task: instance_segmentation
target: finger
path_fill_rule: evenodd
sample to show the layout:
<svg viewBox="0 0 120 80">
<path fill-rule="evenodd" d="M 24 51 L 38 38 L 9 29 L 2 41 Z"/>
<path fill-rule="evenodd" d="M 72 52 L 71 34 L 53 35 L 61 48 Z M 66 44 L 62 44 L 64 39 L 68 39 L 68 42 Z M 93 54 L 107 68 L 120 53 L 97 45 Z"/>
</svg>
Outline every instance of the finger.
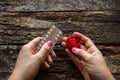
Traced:
<svg viewBox="0 0 120 80">
<path fill-rule="evenodd" d="M 50 52 L 50 50 L 53 44 L 52 41 L 47 41 L 49 42 L 46 42 L 38 52 L 38 53 L 34 55 L 39 58 L 43 61 L 44 61 Z"/>
<path fill-rule="evenodd" d="M 42 38 L 40 37 L 38 37 L 34 39 L 27 44 L 25 45 L 31 48 L 35 51 L 37 48 Z"/>
<path fill-rule="evenodd" d="M 81 44 L 80 48 L 86 50 L 87 50 L 85 46 Z M 65 47 L 66 47 L 66 43 L 64 42 L 62 42 L 62 46 Z"/>
<path fill-rule="evenodd" d="M 84 45 L 88 48 L 91 48 L 89 47 L 93 46 L 95 47 L 94 43 L 91 41 L 93 40 L 91 40 L 87 37 L 80 33 L 76 32 L 74 32 L 73 35 L 75 35 L 79 37 L 80 37 L 82 42 L 86 44 Z"/>
<path fill-rule="evenodd" d="M 49 70 L 50 66 L 45 60 L 44 65 L 47 70 L 48 68 Z"/>
<path fill-rule="evenodd" d="M 64 42 L 62 42 L 62 46 L 65 47 L 66 47 L 66 43 Z"/>
<path fill-rule="evenodd" d="M 53 62 L 53 60 L 51 56 L 49 54 L 47 58 L 47 62 L 50 66 Z"/>
<path fill-rule="evenodd" d="M 87 50 L 85 46 L 81 44 L 80 48 L 85 50 L 86 51 Z"/>
<path fill-rule="evenodd" d="M 49 64 L 52 64 L 53 63 L 53 59 L 55 59 L 57 57 L 53 50 L 52 50 L 45 61 Z M 45 67 L 45 62 L 43 63 L 44 65 Z"/>
<path fill-rule="evenodd" d="M 56 53 L 52 50 L 50 53 L 50 56 L 54 59 L 58 58 L 57 57 Z"/>
<path fill-rule="evenodd" d="M 92 46 L 86 51 L 88 52 L 92 54 L 92 53 L 96 51 L 96 47 L 95 49 L 94 46 Z"/>
<path fill-rule="evenodd" d="M 91 79 L 87 71 L 85 71 L 85 69 L 81 72 L 85 80 L 91 80 Z"/>
<path fill-rule="evenodd" d="M 45 67 L 45 62 L 40 65 L 41 68 Z"/>
<path fill-rule="evenodd" d="M 84 61 L 88 61 L 90 59 L 91 55 L 92 54 L 90 54 L 83 49 L 76 48 L 72 48 L 72 52 L 80 58 L 84 59 L 82 60 Z"/>
<path fill-rule="evenodd" d="M 79 69 L 80 70 L 82 70 L 84 66 L 80 60 L 74 55 L 73 54 L 70 50 L 66 49 L 66 52 L 68 56 Z M 79 64 L 79 65 L 78 66 L 78 64 Z"/>
<path fill-rule="evenodd" d="M 67 37 L 63 37 L 62 40 L 65 41 L 66 41 Z"/>
</svg>

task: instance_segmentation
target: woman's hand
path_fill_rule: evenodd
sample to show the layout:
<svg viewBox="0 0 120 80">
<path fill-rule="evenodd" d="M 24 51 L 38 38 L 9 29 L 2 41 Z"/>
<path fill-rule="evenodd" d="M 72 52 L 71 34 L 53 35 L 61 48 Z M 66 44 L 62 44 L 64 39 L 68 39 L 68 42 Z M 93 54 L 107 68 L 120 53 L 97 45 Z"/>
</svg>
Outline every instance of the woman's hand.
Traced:
<svg viewBox="0 0 120 80">
<path fill-rule="evenodd" d="M 72 52 L 68 49 L 66 48 L 66 52 L 69 57 L 78 68 L 81 72 L 85 80 L 115 80 L 108 68 L 103 57 L 101 53 L 94 44 L 89 38 L 77 32 L 75 32 L 72 34 L 80 38 L 81 38 L 82 45 L 83 44 L 86 46 L 81 45 L 81 47 L 79 48 L 72 48 Z M 62 44 L 65 48 L 66 46 L 66 43 L 65 42 L 66 38 L 64 38 L 64 42 L 63 40 Z"/>
<path fill-rule="evenodd" d="M 37 38 L 36 38 L 27 44 L 23 46 L 19 53 L 19 55 L 16 63 L 15 68 L 12 74 L 9 78 L 9 80 L 33 80 L 37 73 L 42 63 L 44 62 L 45 67 L 48 68 L 49 68 L 52 63 L 53 63 L 53 59 L 56 58 L 56 55 L 53 50 L 51 52 L 50 49 L 51 48 L 53 43 L 50 41 L 49 41 L 43 45 L 43 47 L 36 53 L 37 48 L 40 42 L 41 39 L 43 39 L 39 37 Z M 50 51 L 50 55 L 49 53 Z"/>
</svg>

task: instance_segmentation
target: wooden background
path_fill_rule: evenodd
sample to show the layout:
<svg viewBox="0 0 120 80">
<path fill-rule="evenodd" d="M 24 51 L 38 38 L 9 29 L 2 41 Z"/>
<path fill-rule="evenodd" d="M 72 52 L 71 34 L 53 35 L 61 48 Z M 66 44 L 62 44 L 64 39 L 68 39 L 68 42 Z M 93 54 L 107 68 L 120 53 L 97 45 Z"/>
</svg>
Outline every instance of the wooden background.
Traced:
<svg viewBox="0 0 120 80">
<path fill-rule="evenodd" d="M 77 31 L 82 33 L 91 38 L 97 46 L 102 52 L 111 71 L 117 80 L 120 80 L 120 0 L 0 0 L 0 80 L 7 80 L 7 79 L 11 73 L 14 67 L 18 53 L 21 47 L 21 46 L 38 36 L 42 36 L 48 30 L 51 25 L 55 25 L 63 31 L 65 37 L 73 33 L 71 32 Z M 36 79 L 37 80 L 40 78 L 43 80 L 84 80 L 81 75 L 80 73 L 75 66 L 65 54 L 65 52 L 59 41 L 54 48 L 55 51 L 58 56 L 57 60 L 55 60 L 50 70 L 41 69 Z"/>
</svg>

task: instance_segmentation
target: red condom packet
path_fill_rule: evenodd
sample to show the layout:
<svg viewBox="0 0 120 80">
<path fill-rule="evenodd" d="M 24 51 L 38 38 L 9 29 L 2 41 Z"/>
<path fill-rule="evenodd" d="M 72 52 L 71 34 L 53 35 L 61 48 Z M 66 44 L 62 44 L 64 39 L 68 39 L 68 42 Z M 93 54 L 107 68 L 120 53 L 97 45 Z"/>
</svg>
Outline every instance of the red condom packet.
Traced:
<svg viewBox="0 0 120 80">
<path fill-rule="evenodd" d="M 66 47 L 70 50 L 72 50 L 73 47 L 80 48 L 81 43 L 80 42 L 80 38 L 74 35 L 72 35 L 68 37 L 65 42 L 66 42 Z"/>
</svg>

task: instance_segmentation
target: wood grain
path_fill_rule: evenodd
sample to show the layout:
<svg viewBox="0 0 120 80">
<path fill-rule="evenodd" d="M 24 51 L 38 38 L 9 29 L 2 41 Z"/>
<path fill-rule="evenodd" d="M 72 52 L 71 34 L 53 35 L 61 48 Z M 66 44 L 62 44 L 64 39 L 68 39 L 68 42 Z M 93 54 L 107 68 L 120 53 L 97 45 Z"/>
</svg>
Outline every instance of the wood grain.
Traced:
<svg viewBox="0 0 120 80">
<path fill-rule="evenodd" d="M 120 23 L 111 23 L 113 22 L 107 23 L 101 23 L 91 22 L 93 23 L 89 22 L 77 22 L 72 21 L 72 22 L 61 21 L 59 22 L 53 22 L 52 23 L 56 25 L 62 30 L 64 34 L 63 36 L 67 36 L 71 34 L 76 31 L 79 32 L 80 32 L 92 39 L 96 44 L 120 44 L 120 35 L 117 34 L 120 34 Z M 4 25 L 0 25 L 0 44 L 23 44 L 34 38 L 38 36 L 41 36 L 46 33 L 46 32 L 51 25 L 51 22 L 48 21 L 47 21 L 43 23 L 43 21 L 39 20 L 38 19 L 38 23 L 33 22 L 33 24 L 30 20 L 30 22 L 25 21 L 23 22 L 18 19 L 18 22 L 14 21 L 3 22 L 6 24 Z M 32 26 L 42 23 L 44 24 L 40 24 L 44 27 L 44 26 L 47 28 L 43 28 L 38 25 L 38 26 L 36 29 L 35 27 L 31 28 L 30 26 L 32 23 Z M 39 27 L 41 28 L 38 28 Z"/>
<path fill-rule="evenodd" d="M 1 16 L 0 14 L 0 20 L 4 20 L 5 21 L 7 19 L 11 19 L 11 17 L 14 21 L 14 18 L 23 18 L 21 17 L 29 18 L 33 18 L 35 20 L 42 20 L 57 21 L 73 21 L 88 22 L 116 22 L 120 21 L 120 11 L 76 11 L 68 12 L 66 11 L 62 12 L 60 11 L 56 12 L 50 11 L 52 12 L 23 12 L 25 13 L 21 12 L 0 12 Z M 6 19 L 3 19 L 4 18 Z"/>
<path fill-rule="evenodd" d="M 82 33 L 92 39 L 97 46 L 101 51 L 104 56 L 105 59 L 110 70 L 113 74 L 117 80 L 120 80 L 120 27 L 120 0 L 23 0 L 25 1 L 17 0 L 0 0 L 0 80 L 7 80 L 13 69 L 21 46 L 27 43 L 34 38 L 38 36 L 41 36 L 46 33 L 50 26 L 55 25 L 62 30 L 64 34 L 63 36 L 67 36 L 72 34 L 75 31 Z M 38 74 L 35 79 L 36 80 L 42 79 L 43 80 L 84 80 L 82 76 L 78 70 L 72 62 L 67 56 L 65 53 L 64 49 L 61 45 L 61 41 L 57 41 L 59 42 L 55 45 L 54 49 L 58 57 L 54 62 L 54 63 L 49 71 L 43 68 L 41 68 Z"/>
<path fill-rule="evenodd" d="M 120 5 L 119 7 L 120 1 L 118 0 L 106 0 L 108 1 L 104 0 L 66 0 L 68 1 L 64 0 L 26 0 L 22 1 L 18 0 L 1 0 L 0 3 L 0 11 L 13 11 L 11 12 L 15 11 L 13 12 L 18 11 L 22 11 L 26 12 L 31 11 L 71 11 L 86 10 L 120 10 Z"/>
<path fill-rule="evenodd" d="M 28 13 L 6 12 L 0 12 L 0 37 L 1 35 L 0 44 L 22 44 L 26 43 L 30 40 L 34 38 L 34 37 L 41 36 L 47 31 L 50 26 L 55 25 L 61 29 L 63 32 L 65 37 L 73 33 L 71 32 L 77 31 L 82 33 L 89 37 L 97 44 L 119 44 L 120 42 L 120 35 L 117 34 L 120 34 L 120 22 L 119 24 L 120 18 L 120 12 L 118 11 L 83 11 L 81 12 L 32 12 Z"/>
<path fill-rule="evenodd" d="M 62 48 L 58 45 L 57 44 L 54 48 L 55 51 L 58 57 L 55 61 L 54 59 L 54 64 L 52 66 L 50 70 L 47 70 L 43 68 L 39 72 L 43 74 L 37 74 L 40 75 L 36 77 L 42 76 L 41 77 L 44 75 L 44 76 L 48 76 L 45 80 L 49 79 L 50 80 L 54 78 L 55 77 L 56 77 L 55 79 L 59 80 L 59 78 L 68 79 L 72 80 L 73 79 L 77 80 L 81 78 L 80 75 L 81 75 L 80 73 L 75 66 L 71 61 L 66 55 L 63 48 Z M 1 64 L 0 69 L 0 73 L 1 77 L 0 78 L 4 78 L 2 77 L 6 76 L 6 79 L 8 75 L 9 76 L 13 69 L 16 61 L 16 59 L 18 55 L 19 51 L 21 47 L 22 46 L 14 45 L 0 45 L 0 62 Z M 108 65 L 108 66 L 113 74 L 120 74 L 120 54 L 119 56 L 120 50 L 120 46 L 109 46 L 97 45 L 97 46 L 102 52 Z M 73 74 L 78 74 L 76 75 L 71 75 Z M 3 75 L 4 72 L 5 75 Z M 55 74 L 54 76 L 52 75 Z"/>
</svg>

